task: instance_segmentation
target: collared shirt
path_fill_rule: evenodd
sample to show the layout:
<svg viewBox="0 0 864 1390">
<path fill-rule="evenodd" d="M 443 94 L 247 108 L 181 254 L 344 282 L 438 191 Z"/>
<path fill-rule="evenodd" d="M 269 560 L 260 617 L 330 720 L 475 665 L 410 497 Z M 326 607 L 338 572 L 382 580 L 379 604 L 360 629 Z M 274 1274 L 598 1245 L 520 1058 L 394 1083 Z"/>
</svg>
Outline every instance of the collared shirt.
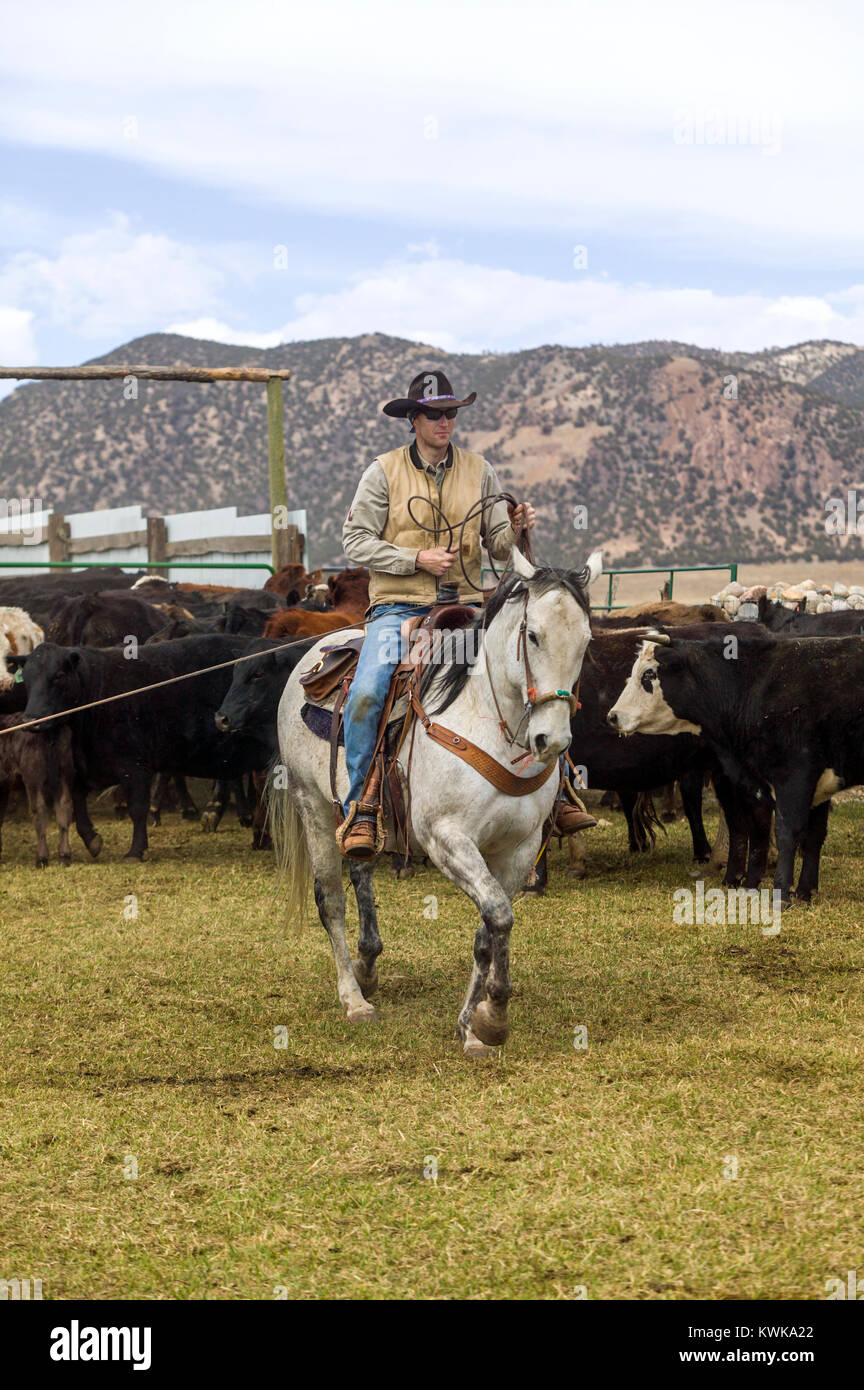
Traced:
<svg viewBox="0 0 864 1390">
<path fill-rule="evenodd" d="M 342 542 L 345 553 L 354 565 L 393 575 L 414 574 L 418 549 L 399 547 L 380 539 L 389 513 L 389 488 L 383 470 L 376 459 L 363 473 L 343 528 Z M 485 510 L 481 527 L 481 540 L 495 561 L 508 559 L 515 538 L 505 502 L 501 501 Z M 447 469 L 453 462 L 452 444 L 444 459 L 436 466 L 424 463 L 419 454 L 415 440 L 410 449 L 411 461 L 419 471 L 424 471 L 435 480 L 439 490 Z M 493 496 L 502 490 L 492 465 L 484 457 L 481 484 L 481 497 Z M 435 547 L 434 537 L 430 535 L 426 549 Z"/>
</svg>

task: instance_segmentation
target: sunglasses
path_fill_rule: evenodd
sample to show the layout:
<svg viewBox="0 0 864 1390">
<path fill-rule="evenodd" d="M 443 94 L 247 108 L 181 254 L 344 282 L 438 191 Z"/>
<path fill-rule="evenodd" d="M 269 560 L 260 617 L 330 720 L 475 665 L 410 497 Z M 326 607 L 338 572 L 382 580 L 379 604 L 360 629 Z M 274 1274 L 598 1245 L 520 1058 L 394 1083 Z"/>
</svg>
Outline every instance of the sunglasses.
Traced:
<svg viewBox="0 0 864 1390">
<path fill-rule="evenodd" d="M 419 413 L 423 415 L 432 422 L 439 421 L 442 417 L 446 417 L 449 421 L 455 419 L 458 413 L 458 408 L 451 408 L 444 410 L 437 408 L 424 407 Z"/>
</svg>

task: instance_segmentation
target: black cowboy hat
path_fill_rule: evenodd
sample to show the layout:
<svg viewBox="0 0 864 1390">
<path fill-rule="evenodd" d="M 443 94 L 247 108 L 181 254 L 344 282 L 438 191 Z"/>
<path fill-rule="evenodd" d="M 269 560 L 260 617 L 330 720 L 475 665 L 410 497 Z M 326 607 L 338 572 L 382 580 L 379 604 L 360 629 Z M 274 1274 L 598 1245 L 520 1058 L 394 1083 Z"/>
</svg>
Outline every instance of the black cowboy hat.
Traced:
<svg viewBox="0 0 864 1390">
<path fill-rule="evenodd" d="M 411 382 L 406 397 L 394 399 L 383 406 L 383 412 L 392 417 L 405 418 L 418 412 L 425 406 L 442 410 L 459 408 L 472 404 L 476 398 L 476 391 L 461 400 L 456 398 L 450 381 L 442 371 L 435 369 L 419 373 Z"/>
</svg>

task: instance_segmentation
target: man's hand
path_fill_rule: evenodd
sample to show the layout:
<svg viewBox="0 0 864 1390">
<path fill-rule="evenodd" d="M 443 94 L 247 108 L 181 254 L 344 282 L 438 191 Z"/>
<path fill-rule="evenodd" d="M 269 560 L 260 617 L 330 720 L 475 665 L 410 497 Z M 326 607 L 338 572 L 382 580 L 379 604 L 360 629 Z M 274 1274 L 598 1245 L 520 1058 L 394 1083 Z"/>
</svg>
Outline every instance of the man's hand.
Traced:
<svg viewBox="0 0 864 1390">
<path fill-rule="evenodd" d="M 522 530 L 532 530 L 536 523 L 536 512 L 532 505 L 526 502 L 515 507 L 507 507 L 513 529 L 517 534 Z"/>
<path fill-rule="evenodd" d="M 417 570 L 422 570 L 436 577 L 444 576 L 455 561 L 456 555 L 442 546 L 431 549 L 418 551 L 414 565 Z"/>
</svg>

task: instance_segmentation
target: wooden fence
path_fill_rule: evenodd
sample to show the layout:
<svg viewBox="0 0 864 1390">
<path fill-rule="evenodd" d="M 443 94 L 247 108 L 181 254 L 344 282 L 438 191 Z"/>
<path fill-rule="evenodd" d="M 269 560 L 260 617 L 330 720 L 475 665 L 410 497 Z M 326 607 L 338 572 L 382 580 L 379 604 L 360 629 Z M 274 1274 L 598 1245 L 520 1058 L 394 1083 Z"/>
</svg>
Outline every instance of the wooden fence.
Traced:
<svg viewBox="0 0 864 1390">
<path fill-rule="evenodd" d="M 266 569 L 244 571 L 220 570 L 220 562 L 305 563 L 308 557 L 306 511 L 287 512 L 286 525 L 272 530 L 270 515 L 238 516 L 236 507 L 162 516 L 144 516 L 139 506 L 75 514 L 43 510 L 0 518 L 0 575 L 39 571 L 31 567 L 34 561 L 119 563 L 127 567 L 148 568 L 148 563 L 178 561 L 177 571 L 160 568 L 153 571 L 171 578 L 191 578 L 204 583 L 233 583 L 259 587 L 267 577 Z M 196 561 L 196 570 L 183 570 L 182 561 Z M 31 562 L 27 570 L 17 570 L 15 560 Z M 209 562 L 208 569 L 198 569 L 197 564 Z"/>
</svg>

